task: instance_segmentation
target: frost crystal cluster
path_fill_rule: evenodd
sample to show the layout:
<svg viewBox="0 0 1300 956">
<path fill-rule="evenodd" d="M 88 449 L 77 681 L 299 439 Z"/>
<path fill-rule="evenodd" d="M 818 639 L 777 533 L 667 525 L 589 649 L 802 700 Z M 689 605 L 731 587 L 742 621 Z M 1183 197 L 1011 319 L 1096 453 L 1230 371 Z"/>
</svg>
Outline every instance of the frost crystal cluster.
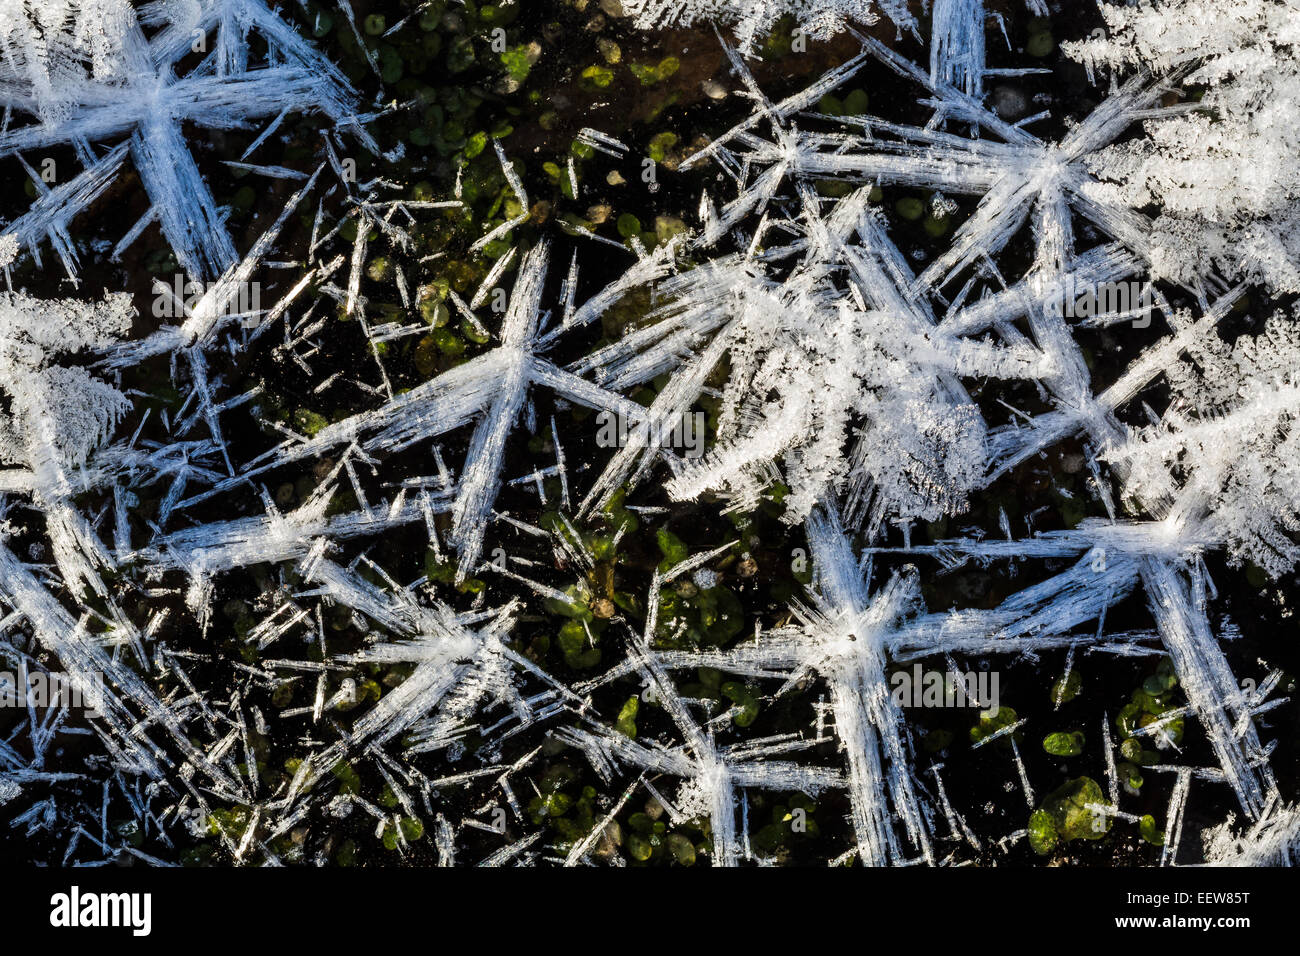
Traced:
<svg viewBox="0 0 1300 956">
<path fill-rule="evenodd" d="M 793 822 L 824 800 L 822 861 L 873 865 L 984 862 L 1131 827 L 1177 863 L 1188 801 L 1231 803 L 1234 816 L 1205 834 L 1207 860 L 1258 865 L 1295 860 L 1298 811 L 1273 772 L 1270 712 L 1287 703 L 1282 669 L 1234 674 L 1226 642 L 1242 639 L 1211 568 L 1270 587 L 1299 561 L 1298 316 L 1251 296 L 1253 279 L 1296 292 L 1293 4 L 1154 3 L 1106 10 L 1111 33 L 1070 48 L 1111 85 L 1084 116 L 1065 116 L 1050 95 L 1012 116 L 995 88 L 1036 71 L 988 68 L 984 41 L 1000 33 L 979 0 L 934 0 L 923 66 L 867 35 L 858 54 L 786 99 L 768 98 L 744 54 L 785 13 L 818 36 L 885 16 L 914 31 L 906 3 L 622 2 L 642 29 L 703 20 L 737 27 L 727 79 L 753 106 L 730 131 L 689 151 L 673 176 L 709 172 L 695 221 L 649 248 L 636 228 L 616 250 L 591 231 L 521 242 L 535 205 L 502 142 L 478 144 L 499 174 L 499 219 L 471 248 L 492 262 L 471 289 L 435 288 L 404 268 L 422 224 L 469 203 L 470 186 L 418 199 L 380 175 L 358 184 L 346 151 L 382 152 L 351 83 L 262 0 L 0 2 L 0 155 L 28 170 L 37 195 L 29 211 L 0 227 L 0 267 L 53 250 L 71 280 L 87 250 L 76 230 L 131 164 L 149 205 L 110 252 L 117 258 L 155 224 L 198 294 L 172 302 L 177 322 L 150 322 L 124 293 L 96 299 L 0 294 L 0 671 L 63 676 L 91 708 L 51 700 L 0 711 L 0 820 L 50 861 L 95 863 L 130 855 L 155 864 L 199 840 L 215 839 L 225 860 L 260 864 L 338 859 L 337 829 L 405 853 L 426 838 L 443 865 L 589 864 L 648 860 L 651 838 L 619 832 L 627 808 L 649 804 L 668 826 L 693 826 L 711 863 L 773 862 L 756 809 L 781 796 Z M 1139 709 L 1105 713 L 1092 728 L 1089 775 L 1054 791 L 1031 773 L 1030 736 L 1056 757 L 1078 754 L 1071 734 L 993 703 L 972 713 L 970 740 L 929 747 L 892 690 L 917 661 L 999 668 L 1063 659 L 1054 706 L 1073 694 L 1075 669 L 1152 666 Z M 231 168 L 292 187 L 247 243 L 236 240 L 203 172 L 194 129 L 256 133 Z M 616 579 L 618 547 L 643 522 L 710 509 L 735 533 L 695 553 L 664 527 L 645 580 Z M 403 384 L 392 355 L 453 315 L 481 349 Z M 259 363 L 340 405 L 336 415 L 281 415 L 231 370 Z M 725 583 L 792 560 L 805 589 L 747 617 Z M 950 777 L 970 758 L 998 777 L 1020 815 L 984 825 Z M 257 150 L 299 113 L 319 120 L 318 152 L 298 168 L 257 164 Z M 604 786 L 574 800 L 542 763 L 560 752 Z M 767 508 L 799 550 L 765 557 L 747 516 Z M 885 79 L 910 97 L 897 112 L 835 93 Z M 604 415 L 627 426 L 614 449 L 573 438 L 570 427 Z M 1132 813 L 1142 774 L 1171 784 L 1162 819 Z M 707 409 L 709 446 L 695 457 L 673 443 L 674 429 Z M 564 670 L 539 664 L 537 631 L 557 617 Z M 383 563 L 386 541 L 418 540 L 422 573 Z M 970 572 L 984 590 L 955 609 L 935 589 Z M 1139 286 L 1141 300 L 1083 308 L 1087 289 Z M 36 162 L 57 147 L 78 169 L 47 186 Z M 1037 529 L 1027 487 L 1074 516 Z M 250 283 L 281 274 L 276 296 L 251 307 L 240 298 Z M 584 129 L 581 142 L 617 158 L 628 148 L 612 135 Z M 797 697 L 796 719 L 749 728 L 765 710 Z M 695 860 L 696 845 L 673 832 L 674 858 Z M 284 239 L 296 222 L 311 233 L 303 251 Z M 328 355 L 348 335 L 358 348 L 333 366 Z"/>
<path fill-rule="evenodd" d="M 1136 207 L 1157 206 L 1150 251 L 1153 274 L 1186 283 L 1212 269 L 1229 278 L 1243 277 L 1264 282 L 1283 292 L 1300 292 L 1300 220 L 1296 202 L 1300 195 L 1300 137 L 1294 121 L 1300 98 L 1300 5 L 1292 0 L 1216 4 L 1207 0 L 1143 0 L 1135 5 L 1104 5 L 1108 29 L 1105 36 L 1066 45 L 1066 50 L 1092 68 L 1104 65 L 1153 69 L 1176 79 L 1195 96 L 1143 119 L 1145 137 L 1108 146 L 1089 159 L 1097 178 L 1096 193 Z"/>
<path fill-rule="evenodd" d="M 635 19 L 636 25 L 643 30 L 681 25 L 689 26 L 698 22 L 722 24 L 733 27 L 741 48 L 748 50 L 767 33 L 778 19 L 790 15 L 807 36 L 823 38 L 839 32 L 854 23 L 863 25 L 878 22 L 882 13 L 899 26 L 914 29 L 916 21 L 904 0 L 621 0 L 622 11 Z"/>
</svg>

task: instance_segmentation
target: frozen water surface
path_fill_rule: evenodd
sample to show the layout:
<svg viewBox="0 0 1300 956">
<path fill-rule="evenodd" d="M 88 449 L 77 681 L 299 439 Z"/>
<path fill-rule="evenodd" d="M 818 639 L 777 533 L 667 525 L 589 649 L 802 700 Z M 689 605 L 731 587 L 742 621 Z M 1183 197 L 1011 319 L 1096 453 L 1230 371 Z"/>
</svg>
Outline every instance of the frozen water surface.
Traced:
<svg viewBox="0 0 1300 956">
<path fill-rule="evenodd" d="M 1161 663 L 1147 710 L 1087 727 L 1097 835 L 1136 822 L 1134 774 L 1169 785 L 1159 862 L 1200 858 L 1182 842 L 1186 806 L 1232 808 L 1204 837 L 1207 860 L 1255 866 L 1292 862 L 1297 844 L 1295 793 L 1274 771 L 1275 715 L 1293 681 L 1281 667 L 1235 674 L 1227 647 L 1241 632 L 1223 609 L 1214 567 L 1272 588 L 1296 567 L 1300 337 L 1284 296 L 1295 291 L 1295 4 L 1239 3 L 1225 22 L 1196 2 L 1106 8 L 1107 32 L 1065 47 L 1094 74 L 1096 100 L 1069 117 L 1050 96 L 1011 116 L 1004 84 L 1044 71 L 1006 41 L 1006 18 L 1045 16 L 1046 3 L 991 11 L 979 0 L 937 0 L 923 22 L 902 2 L 622 2 L 635 29 L 717 24 L 735 124 L 658 173 L 708 183 L 683 225 L 649 247 L 638 224 L 621 244 L 591 232 L 520 242 L 537 213 L 506 132 L 476 145 L 501 175 L 500 214 L 471 248 L 492 263 L 469 287 L 439 289 L 431 313 L 482 347 L 408 384 L 393 355 L 429 331 L 429 291 L 374 250 L 411 254 L 424 226 L 473 204 L 466 187 L 416 198 L 381 175 L 357 182 L 357 150 L 400 161 L 407 148 L 378 132 L 397 100 L 371 102 L 285 15 L 255 0 L 7 2 L 0 4 L 0 154 L 31 178 L 27 207 L 0 227 L 0 656 L 7 672 L 60 674 L 95 707 L 19 700 L 0 723 L 0 814 L 41 860 L 95 862 L 126 854 L 156 863 L 203 838 L 240 863 L 329 859 L 333 825 L 407 854 L 424 838 L 443 864 L 583 864 L 650 857 L 651 845 L 616 822 L 642 804 L 703 836 L 668 838 L 677 861 L 773 862 L 750 810 L 788 793 L 843 810 L 816 852 L 827 862 L 940 865 L 993 858 L 1030 839 L 1053 789 L 1024 754 L 1057 729 L 1048 716 L 972 710 L 973 739 L 930 749 L 893 689 L 914 660 L 1000 668 L 1064 657 L 1066 670 Z M 805 587 L 751 615 L 727 603 L 726 583 L 754 574 L 745 525 L 702 552 L 661 531 L 662 561 L 644 581 L 614 585 L 614 553 L 636 524 L 710 507 L 741 516 L 778 502 Z M 139 221 L 116 222 L 112 261 L 156 231 L 196 290 L 150 318 L 127 293 L 83 294 L 84 225 L 126 188 L 147 196 Z M 1049 454 L 1072 456 L 1085 481 L 1042 489 L 1055 502 L 1086 494 L 1091 516 L 1035 532 L 1033 503 L 985 528 L 970 515 Z M 227 170 L 289 185 L 251 236 L 236 232 L 206 173 L 206 133 L 237 130 L 254 137 Z M 838 36 L 855 51 L 792 92 L 771 95 L 754 71 L 764 38 L 792 22 L 811 39 Z M 331 417 L 271 418 L 259 388 L 240 389 L 230 363 L 271 361 L 306 378 L 319 395 L 345 380 L 361 398 Z M 1018 816 L 990 818 L 945 781 L 975 752 L 1001 775 Z M 319 124 L 315 153 L 288 166 L 260 155 L 300 115 Z M 622 440 L 594 449 L 567 431 L 574 408 L 622 421 Z M 568 747 L 565 772 L 598 779 L 577 823 L 546 760 Z M 382 543 L 396 534 L 428 551 L 422 574 L 383 565 Z M 325 12 L 354 45 L 399 27 L 356 18 L 346 2 Z M 968 572 L 1001 583 L 956 609 L 934 590 Z M 886 83 L 911 99 L 903 114 L 834 92 Z M 576 142 L 617 161 L 630 150 L 622 131 L 584 127 Z M 566 668 L 535 652 L 539 608 L 557 622 Z M 708 447 L 674 445 L 674 428 L 708 407 Z M 1094 310 L 1079 297 L 1096 288 L 1140 288 L 1140 298 Z M 19 266 L 67 278 L 58 297 L 24 289 Z M 682 606 L 726 638 L 682 640 Z M 1099 358 L 1097 335 L 1131 327 L 1150 330 Z M 341 322 L 361 347 L 344 361 L 327 359 Z M 750 730 L 757 714 L 802 694 L 812 700 Z M 571 196 L 587 189 L 571 159 L 554 177 Z M 52 149 L 76 170 L 46 179 L 41 160 Z M 151 394 L 132 375 L 151 364 L 165 369 Z M 925 223 L 934 251 L 918 255 L 911 220 Z M 250 305 L 244 294 L 269 276 L 276 295 Z M 616 317 L 636 297 L 649 304 L 633 323 Z M 368 53 L 365 68 L 382 78 L 393 66 Z M 792 828 L 809 810 L 788 798 Z"/>
</svg>

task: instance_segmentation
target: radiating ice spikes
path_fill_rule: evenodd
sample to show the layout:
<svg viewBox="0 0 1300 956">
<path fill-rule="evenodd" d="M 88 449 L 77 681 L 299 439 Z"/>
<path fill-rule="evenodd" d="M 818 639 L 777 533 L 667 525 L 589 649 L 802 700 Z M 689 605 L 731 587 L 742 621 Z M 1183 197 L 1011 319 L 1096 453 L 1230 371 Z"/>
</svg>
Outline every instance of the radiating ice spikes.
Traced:
<svg viewBox="0 0 1300 956">
<path fill-rule="evenodd" d="M 67 0 L 65 19 L 50 36 L 42 31 L 55 21 L 19 4 L 0 61 L 0 105 L 31 121 L 10 123 L 0 135 L 0 158 L 63 144 L 78 146 L 87 168 L 51 189 L 41 185 L 33 210 L 8 228 L 31 248 L 48 234 L 69 273 L 75 275 L 76 257 L 68 242 L 67 224 L 106 188 L 128 150 L 156 217 L 183 270 L 195 281 L 210 280 L 235 264 L 238 258 L 216 202 L 181 133 L 183 122 L 223 130 L 290 113 L 320 113 L 353 133 L 368 150 L 376 146 L 357 120 L 357 97 L 346 78 L 260 0 L 201 0 L 196 20 L 177 21 L 171 5 L 151 5 L 139 14 L 124 0 Z M 181 61 L 193 54 L 197 35 L 215 46 L 200 65 L 177 75 Z M 255 34 L 267 45 L 266 64 L 255 65 L 250 38 Z M 90 143 L 116 144 L 100 158 L 87 150 Z"/>
</svg>

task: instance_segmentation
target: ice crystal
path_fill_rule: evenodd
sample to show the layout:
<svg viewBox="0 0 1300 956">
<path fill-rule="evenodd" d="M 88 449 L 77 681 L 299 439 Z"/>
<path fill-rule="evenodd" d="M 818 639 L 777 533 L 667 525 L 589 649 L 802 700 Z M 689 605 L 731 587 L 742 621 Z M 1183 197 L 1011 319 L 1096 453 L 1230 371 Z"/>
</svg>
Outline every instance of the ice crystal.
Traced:
<svg viewBox="0 0 1300 956">
<path fill-rule="evenodd" d="M 40 194 L 32 211 L 5 230 L 35 253 L 37 244 L 49 235 L 69 275 L 76 276 L 77 251 L 69 239 L 68 223 L 104 190 L 123 162 L 125 151 L 120 147 L 98 156 L 92 145 L 120 143 L 127 148 L 151 204 L 146 220 L 157 219 L 180 264 L 193 279 L 206 280 L 221 274 L 239 259 L 221 213 L 181 131 L 185 122 L 216 130 L 249 127 L 253 121 L 271 119 L 276 126 L 287 114 L 317 112 L 358 132 L 365 143 L 373 142 L 359 127 L 355 94 L 344 76 L 260 0 L 203 0 L 191 4 L 151 3 L 136 12 L 127 0 L 70 0 L 54 4 L 10 1 L 0 42 L 0 102 L 6 109 L 5 129 L 0 133 L 0 156 L 23 156 L 62 145 L 73 145 L 85 170 L 51 190 L 45 176 L 27 168 Z M 254 34 L 265 43 L 266 63 L 257 66 L 249 41 Z M 195 53 L 207 54 L 187 70 L 181 63 Z"/>
<path fill-rule="evenodd" d="M 1295 267 L 1300 231 L 1295 202 L 1300 193 L 1296 159 L 1300 146 L 1292 119 L 1300 102 L 1300 74 L 1296 54 L 1300 8 L 1292 1 L 1277 3 L 1254 0 L 1222 8 L 1203 0 L 1144 0 L 1136 5 L 1102 4 L 1108 28 L 1104 36 L 1065 45 L 1068 52 L 1089 66 L 1131 66 L 1170 71 L 1192 94 L 1174 94 L 1142 118 L 1146 137 L 1109 147 L 1088 158 L 1098 182 L 1089 188 L 1097 196 L 1116 197 L 1129 206 L 1158 205 L 1150 249 L 1155 274 L 1185 282 L 1213 268 L 1230 277 L 1258 278 L 1288 293 L 1300 290 L 1300 276 Z"/>
<path fill-rule="evenodd" d="M 1117 380 L 1098 393 L 1066 319 L 1066 289 L 1138 275 L 1161 276 L 1159 238 L 1141 209 L 1147 199 L 1098 188 L 1091 159 L 1159 108 L 1162 84 L 1141 69 L 1056 142 L 1045 141 L 985 108 L 968 68 L 981 51 L 968 32 L 948 30 L 929 76 L 877 41 L 866 40 L 870 52 L 929 92 L 937 123 L 915 128 L 871 116 L 849 117 L 853 130 L 831 135 L 799 129 L 795 120 L 861 65 L 854 61 L 783 103 L 766 102 L 738 59 L 732 63 L 759 104 L 755 117 L 690 160 L 713 159 L 738 185 L 737 197 L 717 211 L 706 195 L 697 249 L 738 240 L 745 251 L 661 284 L 660 323 L 601 351 L 588 364 L 599 377 L 625 386 L 680 364 L 674 383 L 660 394 L 666 420 L 699 397 L 706 371 L 728 359 L 716 445 L 702 461 L 680 463 L 667 489 L 677 499 L 721 491 L 740 509 L 751 507 L 777 474 L 792 486 L 786 516 L 803 517 L 818 560 L 821 594 L 864 614 L 867 605 L 851 551 L 824 548 L 826 519 L 814 506 L 823 497 L 842 498 L 855 525 L 877 539 L 889 522 L 962 513 L 965 498 L 1050 445 L 1080 434 L 1113 466 L 1139 522 L 1084 523 L 1075 542 L 1056 552 L 1084 557 L 1072 574 L 1027 591 L 989 635 L 1033 621 L 1027 635 L 1045 639 L 1093 619 L 1104 623 L 1106 608 L 1141 584 L 1163 642 L 1231 787 L 1247 814 L 1257 817 L 1276 788 L 1250 715 L 1205 611 L 1204 548 L 1220 546 L 1279 575 L 1296 564 L 1288 398 L 1295 343 L 1277 319 L 1265 335 L 1241 340 L 1230 356 L 1214 331 L 1241 293 L 1236 289 L 1211 302 L 1203 289 L 1222 282 L 1210 273 L 1192 287 L 1201 317 L 1161 305 L 1173 334 L 1138 353 Z M 895 845 L 887 799 L 924 855 L 929 855 L 895 715 L 837 713 L 836 727 L 848 746 L 860 857 L 882 863 Z M 869 184 L 919 186 L 981 199 L 948 246 L 916 276 L 867 200 Z M 1056 408 L 1002 425 L 986 425 L 960 379 L 971 376 L 1035 379 Z M 1138 434 L 1118 419 L 1119 410 L 1165 374 L 1182 396 L 1159 425 Z M 992 263 L 1027 226 L 1035 249 L 1027 272 L 1009 279 Z M 997 542 L 949 540 L 934 555 L 996 559 L 1014 553 Z M 885 685 L 878 661 L 876 673 L 853 677 L 843 700 L 880 700 Z M 823 199 L 813 188 L 826 179 L 864 183 L 844 199 Z M 1077 219 L 1108 238 L 1083 249 Z M 960 138 L 943 129 L 943 123 L 973 126 L 979 138 Z M 1182 354 L 1190 354 L 1206 374 L 1182 370 Z M 946 637 L 933 650 L 956 649 Z M 1031 554 L 1032 542 L 1010 545 Z"/>
</svg>

